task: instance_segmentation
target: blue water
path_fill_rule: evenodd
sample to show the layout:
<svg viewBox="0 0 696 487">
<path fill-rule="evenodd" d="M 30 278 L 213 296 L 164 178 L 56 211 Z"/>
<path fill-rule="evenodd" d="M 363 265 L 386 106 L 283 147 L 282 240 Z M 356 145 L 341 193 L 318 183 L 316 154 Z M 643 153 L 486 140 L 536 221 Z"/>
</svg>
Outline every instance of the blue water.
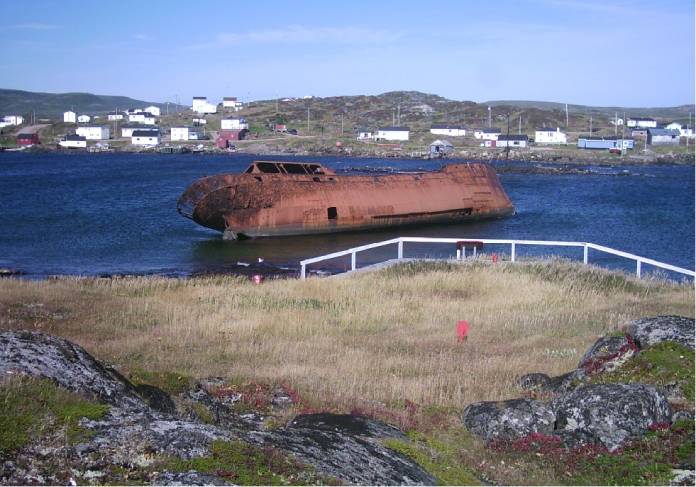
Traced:
<svg viewBox="0 0 696 487">
<path fill-rule="evenodd" d="M 268 262 L 297 268 L 300 259 L 401 235 L 587 241 L 694 269 L 694 168 L 681 166 L 646 166 L 626 167 L 630 176 L 617 176 L 612 168 L 593 168 L 598 172 L 615 174 L 577 175 L 501 174 L 501 180 L 516 208 L 516 215 L 505 219 L 471 224 L 420 227 L 363 233 L 260 239 L 242 242 L 223 242 L 219 233 L 201 227 L 176 213 L 176 200 L 190 183 L 205 175 L 242 171 L 252 160 L 262 158 L 248 155 L 54 154 L 0 153 L 0 267 L 13 267 L 37 277 L 55 274 L 95 275 L 113 273 L 185 275 L 262 257 Z M 355 168 L 436 169 L 441 163 L 413 160 L 312 157 L 274 157 L 289 160 L 316 160 L 338 170 Z M 429 245 L 407 245 L 407 255 L 452 255 L 453 248 Z M 591 261 L 634 268 L 631 264 L 592 253 Z M 373 251 L 360 257 L 362 265 L 394 250 Z M 518 254 L 551 253 L 547 250 L 518 249 Z M 580 249 L 562 254 L 582 258 Z"/>
</svg>

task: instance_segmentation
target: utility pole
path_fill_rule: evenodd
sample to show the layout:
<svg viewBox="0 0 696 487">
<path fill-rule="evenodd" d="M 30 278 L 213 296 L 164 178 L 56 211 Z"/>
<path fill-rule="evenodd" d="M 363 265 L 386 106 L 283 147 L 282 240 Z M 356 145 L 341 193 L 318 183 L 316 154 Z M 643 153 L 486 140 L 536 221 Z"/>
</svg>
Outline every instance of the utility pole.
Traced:
<svg viewBox="0 0 696 487">
<path fill-rule="evenodd" d="M 565 106 L 566 120 L 566 129 L 568 129 L 569 123 L 568 106 L 566 102 Z"/>
<path fill-rule="evenodd" d="M 488 128 L 491 128 L 491 108 L 492 107 L 488 106 Z"/>
<path fill-rule="evenodd" d="M 615 136 L 617 136 L 618 130 L 618 119 L 617 112 L 615 112 Z"/>
<path fill-rule="evenodd" d="M 392 109 L 392 126 L 394 127 L 396 122 L 395 121 L 395 111 L 396 110 Z"/>
<path fill-rule="evenodd" d="M 521 135 L 521 113 L 519 116 L 518 134 L 519 135 Z"/>
<path fill-rule="evenodd" d="M 344 116 L 342 112 L 341 114 L 341 136 L 343 136 L 344 128 Z"/>
<path fill-rule="evenodd" d="M 592 134 L 592 126 L 593 120 L 591 115 L 590 120 L 590 137 Z"/>
<path fill-rule="evenodd" d="M 622 157 L 625 153 L 625 142 L 624 144 L 625 136 L 626 116 L 625 111 L 623 115 L 622 132 L 622 142 L 621 140 L 622 148 Z"/>
<path fill-rule="evenodd" d="M 689 135 L 689 131 L 691 124 L 691 112 L 689 112 L 689 121 L 687 125 L 687 129 L 686 134 L 687 134 L 686 139 L 686 145 L 688 149 L 689 144 L 689 140 L 690 136 Z"/>
<path fill-rule="evenodd" d="M 401 127 L 400 118 L 400 102 L 397 107 L 397 126 Z"/>
<path fill-rule="evenodd" d="M 310 130 L 310 108 L 308 104 L 307 111 L 307 133 L 309 136 Z"/>
</svg>

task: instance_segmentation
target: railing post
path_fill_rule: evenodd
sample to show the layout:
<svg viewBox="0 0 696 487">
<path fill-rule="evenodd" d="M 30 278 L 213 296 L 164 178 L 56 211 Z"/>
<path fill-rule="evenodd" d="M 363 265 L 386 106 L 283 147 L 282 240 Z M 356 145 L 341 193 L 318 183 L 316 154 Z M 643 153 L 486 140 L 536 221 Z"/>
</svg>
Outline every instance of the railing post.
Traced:
<svg viewBox="0 0 696 487">
<path fill-rule="evenodd" d="M 516 258 L 516 246 L 515 242 L 512 242 L 511 245 L 511 261 L 514 262 L 515 262 Z"/>
<path fill-rule="evenodd" d="M 641 278 L 641 262 L 642 261 L 638 260 L 636 261 L 637 265 L 636 270 L 638 279 L 639 278 Z"/>
<path fill-rule="evenodd" d="M 461 251 L 462 250 L 458 249 L 456 251 L 456 258 L 457 260 L 461 260 Z"/>
<path fill-rule="evenodd" d="M 588 263 L 588 246 L 586 242 L 583 246 L 584 248 L 584 250 L 583 261 L 586 266 Z"/>
<path fill-rule="evenodd" d="M 397 258 L 400 260 L 403 259 L 403 241 L 400 239 L 398 242 Z"/>
<path fill-rule="evenodd" d="M 351 270 L 356 270 L 356 252 L 352 252 L 351 255 Z"/>
<path fill-rule="evenodd" d="M 302 280 L 306 279 L 306 268 L 305 264 L 301 264 L 301 270 L 300 277 Z"/>
<path fill-rule="evenodd" d="M 473 258 L 476 259 L 477 255 L 477 248 L 475 245 L 473 248 Z"/>
</svg>

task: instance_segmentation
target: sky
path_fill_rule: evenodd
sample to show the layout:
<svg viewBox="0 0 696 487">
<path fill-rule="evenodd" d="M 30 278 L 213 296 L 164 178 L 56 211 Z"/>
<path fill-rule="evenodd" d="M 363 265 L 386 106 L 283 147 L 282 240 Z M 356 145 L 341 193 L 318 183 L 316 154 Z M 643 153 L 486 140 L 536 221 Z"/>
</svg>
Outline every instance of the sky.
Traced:
<svg viewBox="0 0 696 487">
<path fill-rule="evenodd" d="M 693 0 L 627 1 L 597 0 L 394 1 L 390 0 L 316 1 L 250 1 L 108 0 L 100 2 L 34 0 L 30 3 L 0 0 L 0 88 L 48 92 L 87 92 L 105 95 L 122 95 L 148 101 L 191 103 L 191 96 L 206 96 L 215 103 L 225 96 L 236 96 L 243 101 L 306 96 L 373 95 L 396 90 L 416 90 L 458 100 L 537 100 L 601 106 L 651 107 L 694 104 L 694 4 Z"/>
</svg>

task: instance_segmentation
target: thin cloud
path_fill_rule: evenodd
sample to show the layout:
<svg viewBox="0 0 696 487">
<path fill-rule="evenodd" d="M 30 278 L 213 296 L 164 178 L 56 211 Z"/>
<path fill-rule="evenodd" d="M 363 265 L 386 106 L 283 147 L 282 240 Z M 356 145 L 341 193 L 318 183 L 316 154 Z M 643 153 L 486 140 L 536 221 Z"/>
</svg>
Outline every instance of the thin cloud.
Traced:
<svg viewBox="0 0 696 487">
<path fill-rule="evenodd" d="M 151 41 L 155 39 L 153 36 L 145 34 L 139 33 L 133 35 L 133 38 L 140 41 Z"/>
<path fill-rule="evenodd" d="M 22 30 L 53 30 L 58 28 L 59 26 L 51 24 L 39 23 L 23 23 L 19 24 L 15 24 L 10 26 L 10 28 Z"/>
<path fill-rule="evenodd" d="M 238 33 L 234 32 L 219 33 L 213 41 L 192 46 L 193 49 L 215 48 L 249 44 L 337 44 L 350 45 L 381 44 L 393 42 L 403 37 L 403 33 L 377 29 L 371 29 L 359 27 L 306 27 L 298 25 L 280 29 L 270 29 Z"/>
</svg>

